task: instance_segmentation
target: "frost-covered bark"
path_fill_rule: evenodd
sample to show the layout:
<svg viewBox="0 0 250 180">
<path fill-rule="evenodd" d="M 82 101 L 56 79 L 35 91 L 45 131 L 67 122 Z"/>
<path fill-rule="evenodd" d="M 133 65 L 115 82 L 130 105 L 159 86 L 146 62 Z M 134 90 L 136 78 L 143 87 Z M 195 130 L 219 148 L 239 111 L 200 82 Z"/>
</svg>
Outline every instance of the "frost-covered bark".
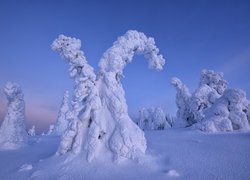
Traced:
<svg viewBox="0 0 250 180">
<path fill-rule="evenodd" d="M 250 128 L 249 122 L 247 118 L 247 110 L 249 102 L 246 98 L 246 95 L 244 91 L 236 89 L 229 89 L 224 92 L 224 93 L 214 104 L 213 106 L 205 111 L 205 119 L 197 124 L 196 127 L 197 127 L 203 131 L 212 132 L 230 131 L 237 130 L 249 130 Z"/>
<path fill-rule="evenodd" d="M 31 127 L 28 131 L 28 135 L 31 136 L 35 136 L 36 134 L 35 130 L 35 126 L 33 124 L 32 129 Z"/>
<path fill-rule="evenodd" d="M 190 108 L 192 113 L 193 113 L 195 121 L 197 122 L 201 121 L 204 117 L 204 110 L 208 108 L 213 104 L 214 104 L 217 99 L 221 97 L 224 91 L 227 87 L 227 83 L 223 78 L 223 73 L 219 72 L 216 72 L 212 70 L 203 70 L 201 74 L 199 85 L 197 89 L 192 95 L 190 103 Z"/>
<path fill-rule="evenodd" d="M 122 74 L 123 69 L 127 63 L 131 61 L 134 54 L 144 54 L 149 61 L 150 67 L 161 70 L 165 60 L 158 54 L 158 50 L 154 44 L 153 38 L 148 38 L 142 33 L 135 31 L 128 31 L 125 35 L 121 37 L 114 43 L 112 47 L 105 52 L 99 64 L 100 68 L 100 74 L 97 80 L 92 67 L 87 62 L 80 48 L 81 44 L 80 40 L 61 35 L 53 42 L 52 46 L 53 50 L 57 51 L 70 65 L 70 75 L 75 84 L 75 89 L 73 103 L 73 109 L 69 116 L 70 122 L 68 128 L 64 134 L 59 148 L 57 154 L 64 154 L 69 151 L 78 154 L 82 149 L 86 152 L 88 161 L 90 161 L 106 150 L 111 151 L 116 160 L 122 157 L 133 159 L 138 159 L 145 154 L 146 146 L 146 141 L 143 132 L 136 126 L 128 115 L 126 101 L 124 95 L 124 91 L 120 82 L 120 78 Z"/>
<path fill-rule="evenodd" d="M 144 108 L 142 108 L 139 112 L 139 118 L 138 123 L 139 127 L 143 130 L 162 130 L 170 128 L 172 126 L 168 123 L 170 122 L 174 119 L 171 118 L 171 116 L 168 116 L 169 120 L 168 118 L 169 121 L 167 121 L 167 118 L 163 110 L 159 107 L 155 108 L 152 107 L 148 109 Z"/>
<path fill-rule="evenodd" d="M 19 147 L 23 145 L 27 142 L 27 133 L 25 130 L 25 104 L 22 91 L 20 86 L 16 83 L 12 82 L 7 82 L 4 91 L 8 101 L 8 106 L 6 115 L 0 129 L 0 148 L 9 149 L 14 149 Z"/>
<path fill-rule="evenodd" d="M 56 124 L 54 128 L 53 134 L 56 135 L 60 136 L 64 133 L 68 126 L 69 120 L 68 122 L 67 115 L 70 111 L 69 106 L 69 93 L 67 90 L 64 94 L 62 102 L 58 115 Z"/>
<path fill-rule="evenodd" d="M 183 84 L 181 80 L 175 77 L 171 79 L 171 84 L 175 87 L 177 92 L 176 95 L 176 104 L 178 109 L 177 111 L 175 124 L 174 122 L 173 126 L 176 127 L 186 127 L 192 125 L 194 122 L 194 118 L 192 112 L 191 114 L 190 106 L 190 102 L 191 94 L 185 84 Z"/>
<path fill-rule="evenodd" d="M 128 63 L 132 61 L 133 56 L 136 54 L 143 54 L 145 58 L 149 60 L 149 67 L 154 69 L 161 70 L 165 62 L 162 55 L 157 54 L 160 52 L 156 46 L 153 38 L 147 38 L 143 33 L 135 31 L 128 31 L 127 33 L 117 39 L 113 44 L 113 46 L 106 51 L 101 59 L 99 64 L 100 70 L 100 74 L 99 78 L 100 84 L 100 94 L 102 98 L 102 102 L 105 107 L 105 114 L 111 117 L 111 123 L 113 127 L 111 129 L 112 134 L 110 134 L 109 145 L 113 153 L 117 154 L 117 157 L 121 156 L 133 159 L 135 159 L 145 154 L 146 148 L 146 140 L 143 132 L 131 119 L 128 114 L 128 110 L 125 98 L 125 93 L 122 86 L 120 80 L 123 75 L 123 70 Z"/>
</svg>

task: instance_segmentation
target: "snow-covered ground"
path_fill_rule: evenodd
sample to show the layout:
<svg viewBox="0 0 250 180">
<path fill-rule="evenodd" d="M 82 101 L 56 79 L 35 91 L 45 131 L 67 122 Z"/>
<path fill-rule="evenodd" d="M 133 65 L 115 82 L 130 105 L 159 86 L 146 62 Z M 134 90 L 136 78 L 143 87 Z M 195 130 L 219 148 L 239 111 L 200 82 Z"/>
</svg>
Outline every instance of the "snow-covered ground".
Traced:
<svg viewBox="0 0 250 180">
<path fill-rule="evenodd" d="M 155 179 L 227 179 L 249 179 L 250 175 L 250 132 L 238 132 L 214 134 L 209 134 L 194 130 L 188 129 L 171 129 L 164 131 L 145 131 L 148 146 L 144 162 L 140 164 L 127 160 L 119 163 L 114 163 L 108 158 L 109 154 L 102 154 L 103 157 L 88 164 L 84 158 L 79 157 L 73 161 L 66 163 L 64 156 L 54 156 L 59 144 L 60 138 L 51 136 L 40 136 L 30 137 L 28 145 L 18 150 L 0 151 L 0 179 L 5 180 L 16 179 L 20 180 L 25 179 L 102 179 Z"/>
</svg>

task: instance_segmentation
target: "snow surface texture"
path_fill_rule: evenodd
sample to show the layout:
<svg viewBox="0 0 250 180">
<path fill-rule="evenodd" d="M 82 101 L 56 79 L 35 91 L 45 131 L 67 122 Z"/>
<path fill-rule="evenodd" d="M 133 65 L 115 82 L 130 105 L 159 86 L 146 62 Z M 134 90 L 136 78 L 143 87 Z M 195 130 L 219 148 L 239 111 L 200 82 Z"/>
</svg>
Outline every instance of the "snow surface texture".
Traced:
<svg viewBox="0 0 250 180">
<path fill-rule="evenodd" d="M 66 130 L 68 126 L 69 122 L 67 118 L 67 114 L 70 112 L 69 105 L 69 92 L 67 91 L 65 91 L 62 102 L 58 115 L 56 124 L 55 125 L 53 133 L 55 135 L 61 136 Z"/>
<path fill-rule="evenodd" d="M 71 179 L 78 180 L 82 179 L 87 180 L 91 179 L 100 180 L 157 180 L 172 179 L 209 180 L 213 179 L 228 180 L 249 180 L 250 174 L 249 168 L 250 160 L 250 133 L 239 132 L 212 134 L 203 133 L 199 131 L 191 130 L 188 128 L 176 129 L 172 128 L 165 131 L 145 131 L 145 136 L 147 139 L 148 145 L 144 164 L 139 165 L 132 161 L 125 161 L 119 165 L 115 164 L 103 154 L 104 161 L 99 158 L 98 160 L 88 164 L 81 156 L 68 164 L 64 156 L 55 156 L 51 157 L 51 154 L 55 154 L 61 138 L 57 136 L 43 136 L 29 137 L 28 145 L 16 151 L 0 151 L 0 174 L 1 180 L 47 180 L 51 179 L 56 180 L 67 180 Z"/>
<path fill-rule="evenodd" d="M 173 123 L 174 120 L 173 119 L 169 114 L 167 117 L 162 109 L 163 108 L 158 107 L 156 108 L 152 107 L 148 109 L 146 108 L 142 108 L 139 112 L 139 118 L 138 123 L 139 127 L 143 130 L 162 130 L 170 128 Z"/>
<path fill-rule="evenodd" d="M 178 108 L 177 115 L 177 119 L 175 127 L 186 127 L 192 125 L 197 128 L 203 131 L 212 132 L 220 132 L 238 130 L 249 130 L 250 128 L 248 115 L 248 111 L 250 104 L 248 100 L 246 99 L 246 95 L 244 91 L 235 89 L 227 89 L 227 82 L 223 78 L 223 74 L 209 70 L 203 70 L 201 76 L 199 86 L 195 92 L 191 96 L 185 85 L 177 78 L 173 78 L 171 82 L 177 89 L 176 102 Z"/>
<path fill-rule="evenodd" d="M 158 70 L 162 69 L 165 61 L 162 56 L 157 54 L 159 51 L 154 44 L 153 38 L 148 38 L 142 33 L 135 31 L 128 31 L 126 34 L 118 38 L 114 43 L 112 47 L 105 52 L 99 63 L 100 73 L 97 79 L 91 66 L 87 62 L 82 51 L 80 49 L 81 45 L 81 41 L 77 39 L 68 37 L 61 35 L 52 43 L 52 49 L 59 53 L 70 65 L 70 76 L 75 80 L 75 89 L 73 103 L 73 110 L 71 113 L 70 125 L 64 134 L 59 148 L 56 154 L 64 154 L 69 151 L 78 154 L 83 148 L 87 155 L 87 160 L 91 161 L 99 155 L 104 153 L 107 150 L 112 153 L 114 158 L 118 160 L 122 157 L 139 160 L 145 154 L 146 148 L 146 140 L 143 133 L 140 129 L 131 119 L 128 114 L 127 106 L 123 89 L 120 80 L 122 76 L 122 72 L 127 63 L 131 62 L 134 54 L 143 54 L 149 61 L 149 66 Z"/>
<path fill-rule="evenodd" d="M 6 115 L 0 129 L 0 148 L 3 149 L 15 149 L 20 147 L 26 144 L 27 138 L 27 133 L 25 130 L 25 105 L 21 88 L 17 83 L 11 82 L 7 82 L 4 91 L 8 101 L 8 106 Z"/>
<path fill-rule="evenodd" d="M 35 126 L 33 125 L 31 129 L 28 130 L 28 135 L 31 136 L 35 136 L 36 134 L 35 130 Z"/>
</svg>

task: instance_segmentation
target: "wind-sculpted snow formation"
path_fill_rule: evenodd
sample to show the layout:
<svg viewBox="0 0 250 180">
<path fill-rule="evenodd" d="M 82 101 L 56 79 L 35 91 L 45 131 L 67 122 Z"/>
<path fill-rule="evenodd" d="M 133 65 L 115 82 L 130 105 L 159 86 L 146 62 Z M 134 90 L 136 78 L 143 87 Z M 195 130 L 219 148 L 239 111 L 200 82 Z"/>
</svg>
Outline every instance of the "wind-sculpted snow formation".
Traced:
<svg viewBox="0 0 250 180">
<path fill-rule="evenodd" d="M 65 91 L 62 102 L 60 109 L 58 114 L 57 121 L 54 128 L 53 133 L 55 135 L 61 136 L 66 130 L 68 126 L 68 121 L 67 116 L 70 111 L 69 106 L 69 92 L 67 91 Z"/>
<path fill-rule="evenodd" d="M 131 62 L 134 54 L 143 54 L 149 61 L 149 66 L 158 70 L 162 69 L 165 61 L 161 55 L 158 55 L 159 50 L 155 46 L 153 38 L 148 38 L 142 33 L 135 31 L 128 31 L 126 34 L 118 38 L 114 43 L 112 47 L 105 52 L 99 63 L 100 73 L 97 78 L 93 69 L 88 63 L 83 53 L 80 49 L 82 42 L 78 39 L 72 38 L 61 35 L 52 43 L 52 49 L 59 53 L 70 65 L 70 76 L 74 81 L 75 90 L 73 100 L 73 109 L 68 118 L 70 122 L 67 130 L 63 135 L 61 143 L 57 153 L 59 155 L 69 152 L 77 154 L 82 151 L 86 153 L 87 160 L 91 161 L 102 153 L 110 152 L 117 161 L 122 157 L 139 160 L 145 154 L 146 148 L 146 141 L 143 133 L 140 129 L 131 119 L 128 114 L 127 106 L 125 98 L 125 94 L 120 80 L 123 70 L 127 63 Z"/>
<path fill-rule="evenodd" d="M 27 133 L 25 130 L 25 107 L 24 96 L 22 92 L 21 88 L 17 83 L 11 82 L 7 82 L 4 91 L 8 101 L 8 106 L 6 115 L 0 129 L 0 148 L 7 149 L 15 149 L 20 147 L 24 145 L 27 141 Z"/>
<path fill-rule="evenodd" d="M 240 90 L 232 89 L 227 89 L 227 82 L 223 78 L 223 74 L 210 70 L 203 70 L 201 76 L 199 86 L 193 94 L 187 93 L 188 91 L 186 87 L 176 78 L 172 79 L 172 84 L 177 88 L 176 103 L 178 108 L 177 115 L 177 122 L 176 127 L 185 127 L 193 125 L 195 127 L 203 131 L 212 132 L 228 131 L 239 130 L 249 130 L 249 122 L 248 109 L 250 105 L 249 101 L 246 99 L 246 95 L 244 91 Z M 181 121 L 182 125 L 183 126 L 179 126 Z"/>
</svg>

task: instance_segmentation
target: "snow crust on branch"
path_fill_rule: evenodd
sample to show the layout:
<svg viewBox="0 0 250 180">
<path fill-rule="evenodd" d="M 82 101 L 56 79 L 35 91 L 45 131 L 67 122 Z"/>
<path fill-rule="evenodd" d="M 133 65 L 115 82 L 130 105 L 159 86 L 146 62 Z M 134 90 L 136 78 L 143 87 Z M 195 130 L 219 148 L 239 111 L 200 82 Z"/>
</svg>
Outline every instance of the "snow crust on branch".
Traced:
<svg viewBox="0 0 250 180">
<path fill-rule="evenodd" d="M 25 107 L 24 96 L 22 92 L 21 88 L 18 83 L 12 82 L 7 82 L 4 89 L 4 92 L 7 98 L 8 102 L 7 112 L 6 114 L 3 122 L 0 129 L 0 148 L 5 149 L 15 149 L 20 147 L 26 144 L 27 140 L 27 133 L 25 130 Z"/>
</svg>

